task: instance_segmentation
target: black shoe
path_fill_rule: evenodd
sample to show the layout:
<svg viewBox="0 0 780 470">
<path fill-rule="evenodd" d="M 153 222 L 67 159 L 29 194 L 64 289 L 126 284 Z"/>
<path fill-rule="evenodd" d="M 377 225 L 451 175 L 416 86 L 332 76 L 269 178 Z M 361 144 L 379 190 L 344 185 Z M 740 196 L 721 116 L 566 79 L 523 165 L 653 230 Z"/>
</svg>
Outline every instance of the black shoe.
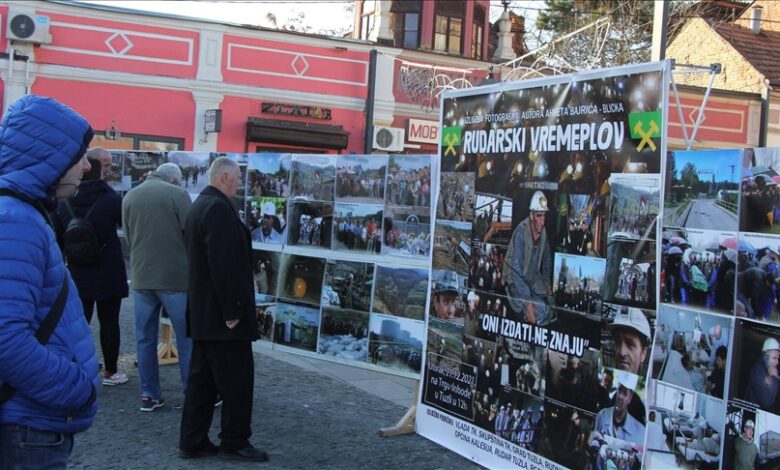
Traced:
<svg viewBox="0 0 780 470">
<path fill-rule="evenodd" d="M 179 458 L 186 459 L 191 459 L 198 458 L 209 457 L 217 455 L 219 451 L 219 447 L 210 442 L 209 441 L 206 445 L 194 451 L 179 450 L 178 454 Z"/>
<path fill-rule="evenodd" d="M 220 450 L 220 455 L 227 459 L 234 460 L 240 460 L 254 462 L 264 462 L 268 460 L 268 456 L 266 452 L 256 449 L 251 444 L 241 450 L 232 451 Z"/>
</svg>

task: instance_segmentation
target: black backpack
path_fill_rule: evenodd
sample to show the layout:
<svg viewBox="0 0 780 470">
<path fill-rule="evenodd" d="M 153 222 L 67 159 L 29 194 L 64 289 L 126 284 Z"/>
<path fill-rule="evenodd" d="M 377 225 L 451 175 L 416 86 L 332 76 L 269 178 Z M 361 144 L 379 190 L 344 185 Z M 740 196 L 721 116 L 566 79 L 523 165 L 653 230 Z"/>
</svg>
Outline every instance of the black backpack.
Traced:
<svg viewBox="0 0 780 470">
<path fill-rule="evenodd" d="M 102 248 L 93 224 L 90 222 L 89 217 L 97 202 L 92 204 L 84 217 L 77 217 L 69 201 L 65 200 L 65 204 L 71 216 L 63 235 L 63 251 L 69 265 L 82 266 L 86 266 L 94 264 L 98 262 L 100 252 Z"/>
</svg>

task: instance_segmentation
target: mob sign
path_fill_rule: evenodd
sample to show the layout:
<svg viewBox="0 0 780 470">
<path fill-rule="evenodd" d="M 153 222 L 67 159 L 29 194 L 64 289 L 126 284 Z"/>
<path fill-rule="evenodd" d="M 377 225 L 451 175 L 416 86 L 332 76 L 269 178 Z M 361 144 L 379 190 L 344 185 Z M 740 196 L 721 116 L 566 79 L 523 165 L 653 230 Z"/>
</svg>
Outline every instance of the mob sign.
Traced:
<svg viewBox="0 0 780 470">
<path fill-rule="evenodd" d="M 436 121 L 409 119 L 407 137 L 407 141 L 412 142 L 438 144 L 439 132 L 439 123 Z"/>
</svg>

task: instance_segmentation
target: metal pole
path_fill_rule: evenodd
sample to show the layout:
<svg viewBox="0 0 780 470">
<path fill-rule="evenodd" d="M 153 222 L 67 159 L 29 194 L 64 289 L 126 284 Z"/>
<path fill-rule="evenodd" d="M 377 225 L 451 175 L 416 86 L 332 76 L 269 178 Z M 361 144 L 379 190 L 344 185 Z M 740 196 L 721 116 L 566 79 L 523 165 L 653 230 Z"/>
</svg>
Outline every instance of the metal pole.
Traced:
<svg viewBox="0 0 780 470">
<path fill-rule="evenodd" d="M 651 61 L 660 61 L 665 59 L 665 51 L 667 43 L 668 23 L 669 17 L 668 2 L 664 1 L 654 1 L 653 29 Z"/>
<path fill-rule="evenodd" d="M 373 139 L 373 123 L 376 80 L 376 67 L 378 54 L 376 49 L 372 49 L 370 52 L 368 84 L 368 91 L 366 99 L 365 129 L 363 153 L 368 154 L 371 152 Z"/>
</svg>

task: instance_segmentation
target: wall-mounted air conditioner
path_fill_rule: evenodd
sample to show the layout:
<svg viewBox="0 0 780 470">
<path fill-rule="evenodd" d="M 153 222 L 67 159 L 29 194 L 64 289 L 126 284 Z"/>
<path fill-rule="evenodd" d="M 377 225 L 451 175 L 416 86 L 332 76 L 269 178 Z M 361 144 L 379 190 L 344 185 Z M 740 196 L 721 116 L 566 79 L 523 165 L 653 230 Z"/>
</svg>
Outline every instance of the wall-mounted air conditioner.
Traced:
<svg viewBox="0 0 780 470">
<path fill-rule="evenodd" d="M 7 29 L 7 36 L 11 41 L 18 42 L 38 44 L 47 44 L 51 43 L 51 36 L 49 31 L 50 21 L 48 16 L 40 15 L 29 9 L 15 8 L 12 6 L 9 10 L 8 14 Z"/>
<path fill-rule="evenodd" d="M 372 149 L 390 152 L 401 152 L 404 148 L 404 144 L 405 130 L 402 128 L 398 128 L 382 126 L 374 126 Z"/>
</svg>

